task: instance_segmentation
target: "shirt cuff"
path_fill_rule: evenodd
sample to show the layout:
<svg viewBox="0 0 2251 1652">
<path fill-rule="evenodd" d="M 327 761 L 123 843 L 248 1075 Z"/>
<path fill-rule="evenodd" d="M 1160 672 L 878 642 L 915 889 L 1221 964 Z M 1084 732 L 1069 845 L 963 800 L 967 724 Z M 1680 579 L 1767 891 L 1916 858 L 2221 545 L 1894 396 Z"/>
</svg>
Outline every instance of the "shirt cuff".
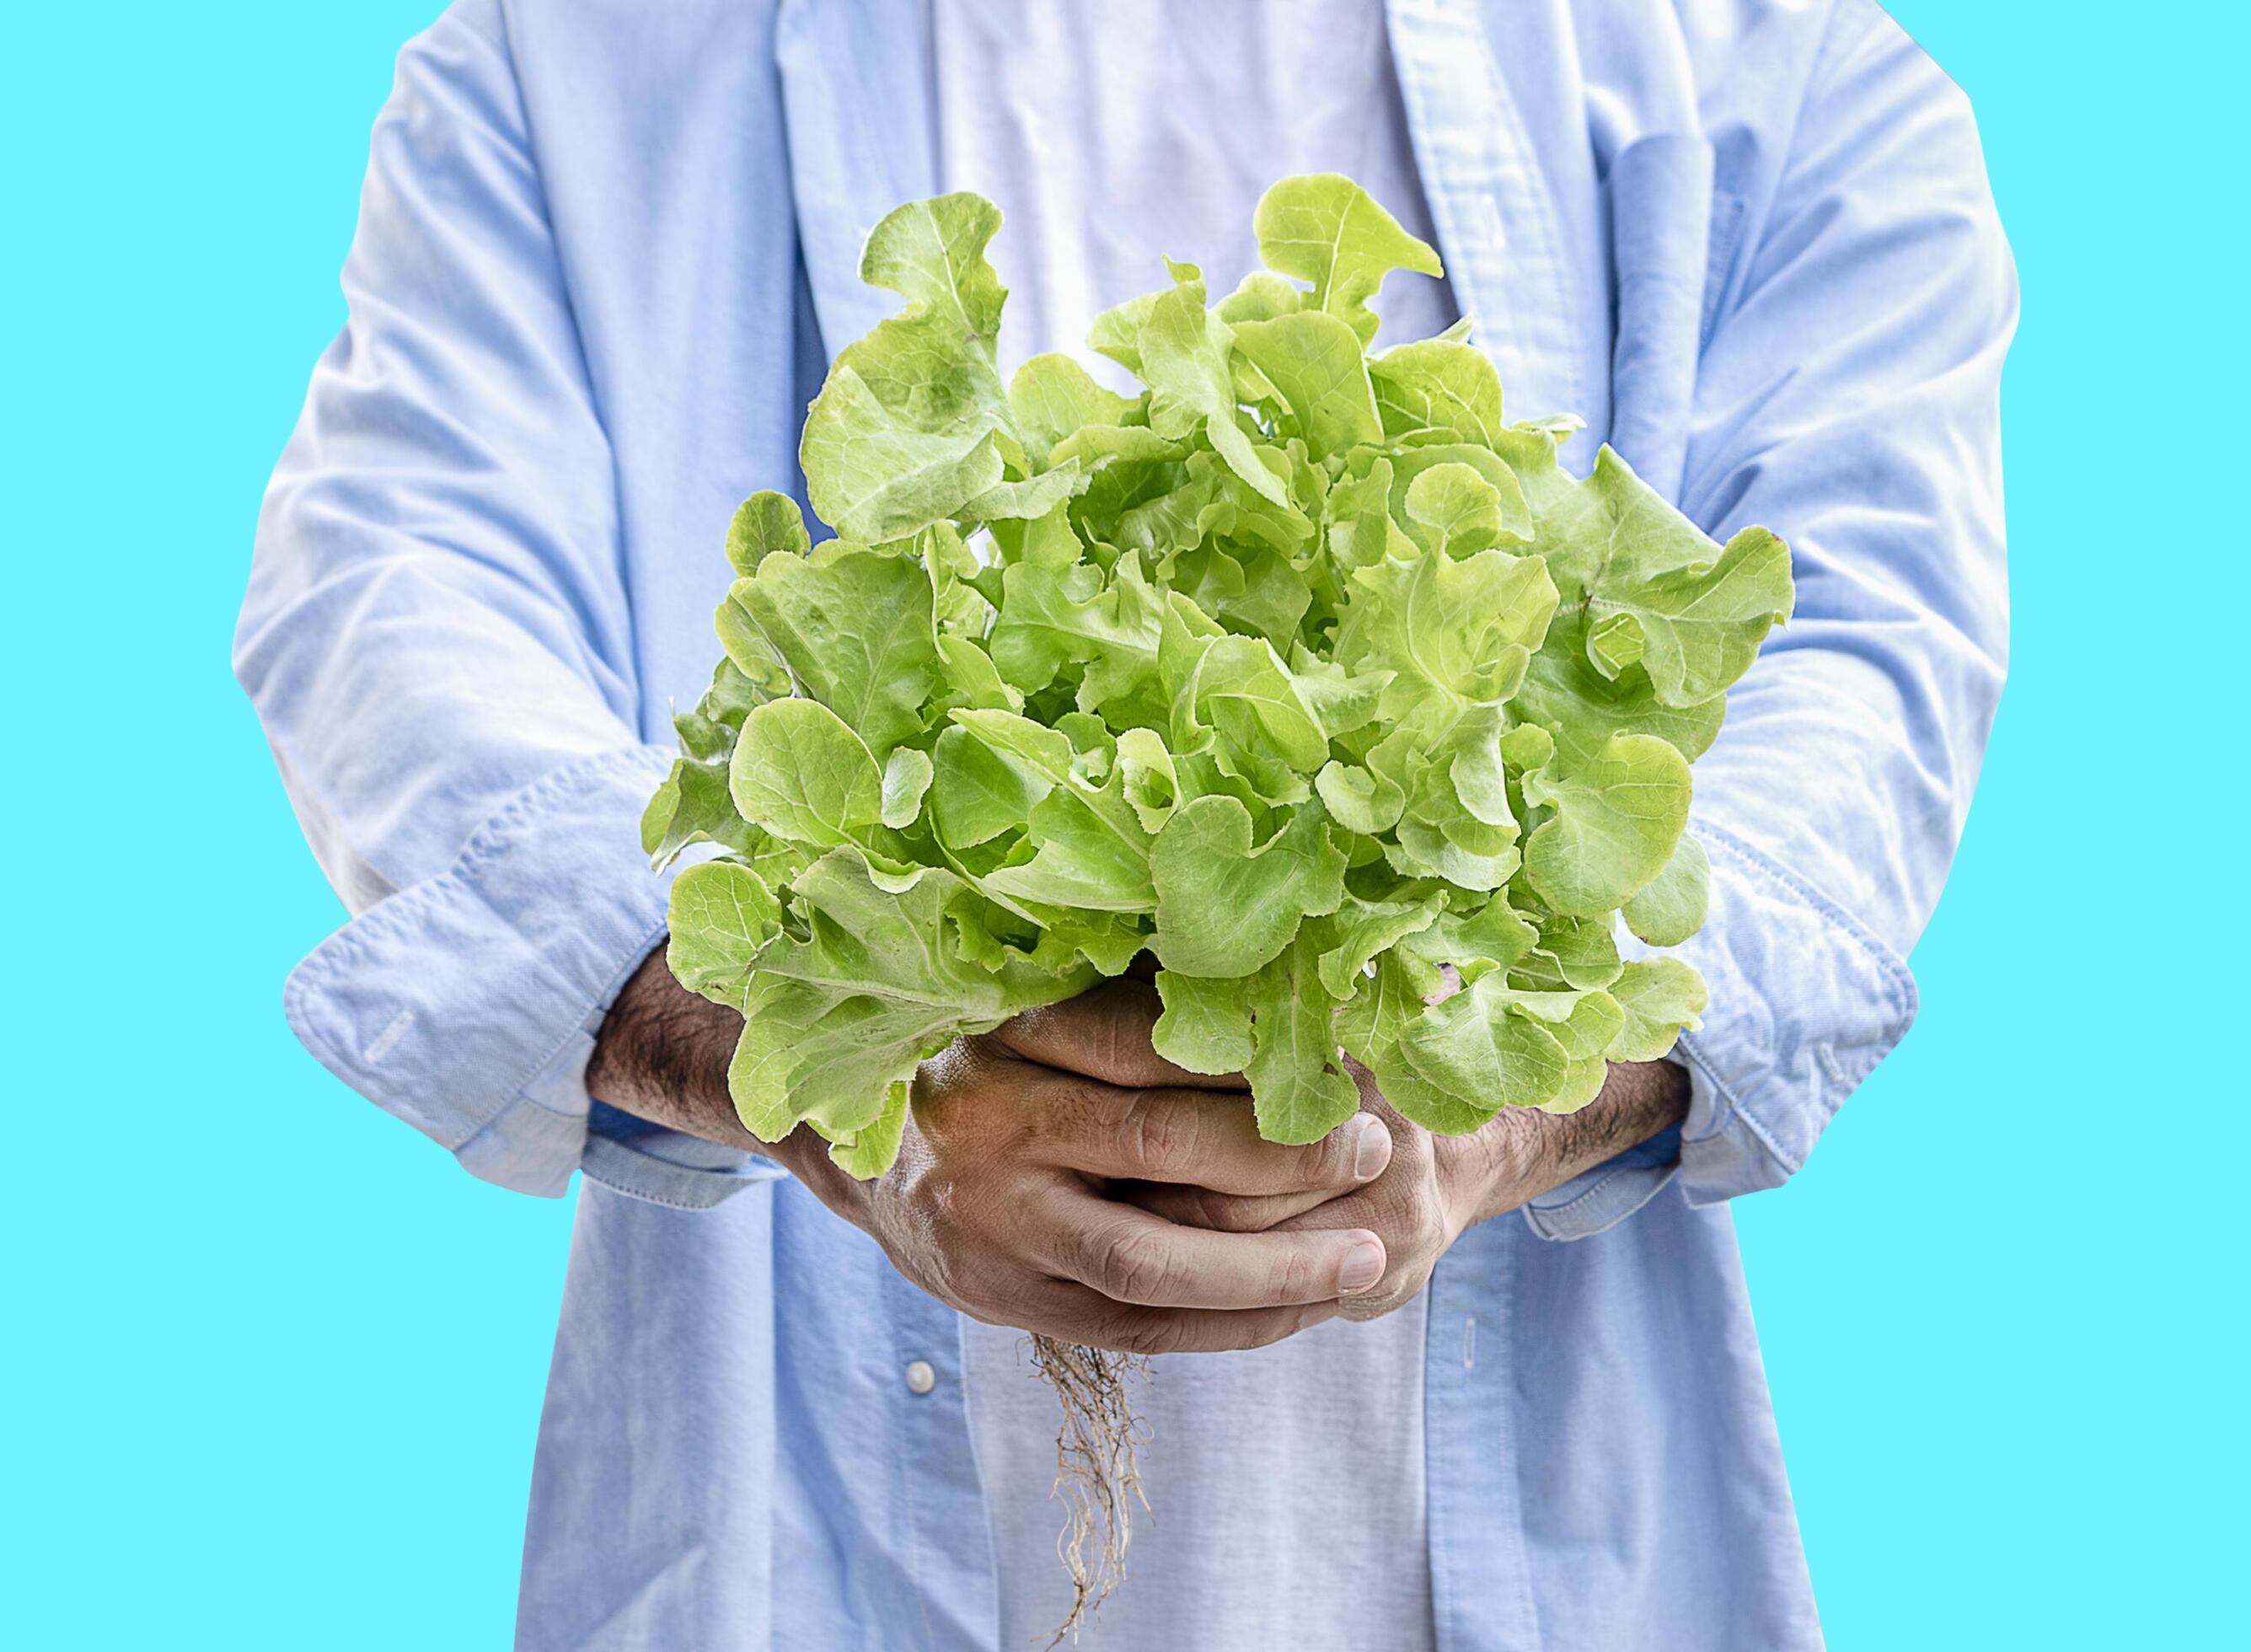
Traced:
<svg viewBox="0 0 2251 1652">
<path fill-rule="evenodd" d="M 1691 1104 L 1683 1124 L 1574 1178 L 1524 1206 L 1527 1222 L 1540 1237 L 1562 1241 L 1596 1234 L 1635 1212 L 1678 1175 L 1689 1204 L 1703 1206 L 1779 1184 L 1803 1167 L 1817 1139 L 1844 1100 L 1904 1036 L 1916 1012 L 1916 989 L 1908 967 L 1892 950 L 1816 890 L 1723 828 L 1700 818 L 1693 827 L 1712 863 L 1709 911 L 1704 928 L 1678 952 L 1706 978 L 1709 997 L 1701 1031 L 1683 1037 L 1674 1055 L 1690 1072 Z"/>
<path fill-rule="evenodd" d="M 1890 947 L 1808 884 L 1726 829 L 1700 820 L 1694 828 L 1712 859 L 1711 906 L 1705 929 L 1680 951 L 1706 977 L 1710 996 L 1701 1031 L 1684 1037 L 1679 1049 L 1692 1075 L 1691 1106 L 1682 1133 L 1680 1171 L 1690 1204 L 1702 1206 L 1779 1183 L 1803 1167 L 1820 1134 L 1846 1099 L 1904 1037 L 1917 1011 L 1916 987 L 1905 962 Z"/>
<path fill-rule="evenodd" d="M 619 989 L 665 932 L 667 881 L 650 875 L 639 845 L 638 822 L 672 754 L 642 745 L 571 763 L 523 791 L 479 827 L 447 871 L 379 901 L 323 942 L 289 976 L 283 999 L 290 1027 L 321 1063 L 357 1092 L 447 1147 L 474 1176 L 523 1192 L 559 1197 L 585 1151 L 590 1105 L 584 1076 L 602 1017 Z"/>
<path fill-rule="evenodd" d="M 1527 1223 L 1540 1238 L 1560 1241 L 1585 1238 L 1602 1232 L 1637 1212 L 1679 1172 L 1682 1127 L 1676 1123 L 1649 1140 L 1626 1149 L 1523 1205 Z"/>
<path fill-rule="evenodd" d="M 778 1163 L 762 1156 L 665 1128 L 596 1100 L 592 1104 L 581 1169 L 590 1180 L 638 1198 L 684 1210 L 708 1210 L 747 1187 L 783 1177 L 788 1173 Z"/>
</svg>

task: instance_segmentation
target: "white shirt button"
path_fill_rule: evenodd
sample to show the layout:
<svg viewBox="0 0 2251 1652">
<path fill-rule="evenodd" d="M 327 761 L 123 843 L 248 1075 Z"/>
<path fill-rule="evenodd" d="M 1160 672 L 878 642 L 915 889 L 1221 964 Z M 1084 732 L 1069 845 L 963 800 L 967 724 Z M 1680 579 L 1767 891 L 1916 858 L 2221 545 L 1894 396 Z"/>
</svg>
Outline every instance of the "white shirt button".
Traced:
<svg viewBox="0 0 2251 1652">
<path fill-rule="evenodd" d="M 908 1389 L 916 1395 L 927 1395 L 936 1387 L 937 1374 L 932 1365 L 926 1361 L 916 1360 L 906 1365 L 904 1378 Z"/>
</svg>

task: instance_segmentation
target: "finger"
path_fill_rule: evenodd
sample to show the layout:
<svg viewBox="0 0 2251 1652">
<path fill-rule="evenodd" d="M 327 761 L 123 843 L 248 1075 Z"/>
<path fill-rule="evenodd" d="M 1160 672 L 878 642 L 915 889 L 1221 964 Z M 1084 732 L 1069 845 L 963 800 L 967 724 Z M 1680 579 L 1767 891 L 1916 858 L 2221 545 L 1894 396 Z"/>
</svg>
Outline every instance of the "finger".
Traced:
<svg viewBox="0 0 2251 1652">
<path fill-rule="evenodd" d="M 1286 1233 L 1232 1234 L 1176 1225 L 1132 1205 L 1060 1188 L 1042 1198 L 1041 1233 L 1034 1253 L 1056 1274 L 1092 1288 L 1113 1302 L 1147 1307 L 1244 1309 L 1310 1304 L 1364 1293 L 1380 1282 L 1387 1262 L 1382 1240 L 1366 1229 L 1318 1229 Z"/>
<path fill-rule="evenodd" d="M 1121 978 L 1107 981 L 1075 998 L 1022 1012 L 987 1037 L 1022 1059 L 1126 1088 L 1167 1086 L 1240 1091 L 1246 1086 L 1242 1074 L 1209 1075 L 1191 1072 L 1159 1056 L 1151 1044 L 1152 1031 L 1163 1006 L 1153 988 L 1141 982 Z"/>
<path fill-rule="evenodd" d="M 1089 1288 L 1070 1281 L 1052 1281 L 1046 1290 L 1028 1298 L 1026 1317 L 1036 1317 L 1040 1332 L 1059 1341 L 1132 1355 L 1236 1351 L 1266 1346 L 1338 1315 L 1339 1303 L 1328 1302 L 1245 1310 L 1142 1308 L 1120 1305 Z"/>
<path fill-rule="evenodd" d="M 1255 1195 L 1347 1190 L 1382 1176 L 1394 1151 L 1393 1133 L 1375 1114 L 1359 1114 L 1316 1142 L 1285 1146 L 1260 1136 L 1254 1110 L 1245 1095 L 1178 1088 L 1132 1089 L 1081 1085 L 1058 1095 L 1045 1120 L 1054 1161 L 1086 1174 L 1102 1177 L 1190 1183 L 1228 1194 Z"/>
<path fill-rule="evenodd" d="M 1278 1195 L 1235 1195 L 1188 1183 L 1114 1182 L 1105 1190 L 1111 1197 L 1128 1202 L 1162 1218 L 1181 1225 L 1236 1233 L 1264 1232 L 1340 1197 L 1336 1191 L 1325 1188 Z"/>
</svg>

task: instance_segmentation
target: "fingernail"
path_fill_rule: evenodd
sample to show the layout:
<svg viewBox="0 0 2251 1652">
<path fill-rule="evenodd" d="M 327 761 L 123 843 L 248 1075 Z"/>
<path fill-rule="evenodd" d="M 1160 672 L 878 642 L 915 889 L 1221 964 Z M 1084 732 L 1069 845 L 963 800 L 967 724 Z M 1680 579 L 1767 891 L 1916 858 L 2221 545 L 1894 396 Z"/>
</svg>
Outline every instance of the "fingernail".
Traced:
<svg viewBox="0 0 2251 1652">
<path fill-rule="evenodd" d="M 1340 1295 L 1355 1295 L 1370 1288 L 1382 1278 L 1386 1262 L 1386 1255 L 1382 1245 L 1372 1241 L 1365 1241 L 1357 1245 L 1347 1253 L 1340 1266 L 1337 1278 Z"/>
<path fill-rule="evenodd" d="M 1380 1175 L 1387 1164 L 1390 1151 L 1389 1132 L 1373 1116 L 1362 1115 L 1354 1123 L 1357 1135 L 1353 1160 L 1354 1178 L 1363 1183 Z"/>
</svg>

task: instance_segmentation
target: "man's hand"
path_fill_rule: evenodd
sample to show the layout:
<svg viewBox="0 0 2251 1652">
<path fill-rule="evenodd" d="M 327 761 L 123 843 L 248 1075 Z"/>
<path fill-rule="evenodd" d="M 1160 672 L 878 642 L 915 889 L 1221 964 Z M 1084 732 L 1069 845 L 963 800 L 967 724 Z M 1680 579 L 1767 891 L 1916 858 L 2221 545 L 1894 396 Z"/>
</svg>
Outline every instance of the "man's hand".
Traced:
<svg viewBox="0 0 2251 1652">
<path fill-rule="evenodd" d="M 1403 1118 L 1383 1100 L 1367 1069 L 1348 1061 L 1361 1095 L 1362 1118 L 1381 1119 L 1393 1144 L 1389 1167 L 1383 1176 L 1352 1192 L 1324 1202 L 1299 1197 L 1245 1197 L 1212 1190 L 1153 1185 L 1132 1191 L 1135 1201 L 1153 1213 L 1231 1232 L 1298 1232 L 1344 1226 L 1374 1232 L 1385 1245 L 1389 1267 L 1379 1286 L 1340 1302 L 1342 1315 L 1360 1321 L 1382 1315 L 1409 1301 L 1426 1284 L 1437 1261 L 1467 1227 L 1509 1211 L 1657 1134 L 1685 1115 L 1688 1098 L 1687 1073 L 1673 1063 L 1614 1063 L 1598 1098 L 1578 1113 L 1559 1115 L 1523 1108 L 1506 1108 L 1482 1128 L 1461 1136 L 1437 1135 Z"/>
<path fill-rule="evenodd" d="M 657 1122 L 765 1154 L 789 1167 L 822 1202 L 874 1236 L 908 1278 L 974 1318 L 1128 1353 L 1262 1346 L 1326 1318 L 1384 1277 L 1384 1242 L 1368 1228 L 1338 1219 L 1276 1232 L 1232 1232 L 1179 1223 L 1107 1193 L 1113 1180 L 1146 1190 L 1184 1183 L 1269 1211 L 1297 1210 L 1379 1182 L 1395 1150 L 1396 1134 L 1366 1113 L 1310 1147 L 1283 1147 L 1261 1141 L 1241 1080 L 1205 1079 L 1166 1064 L 1149 1046 L 1156 995 L 1139 982 L 1113 981 L 1076 1000 L 1025 1014 L 989 1035 L 962 1040 L 919 1070 L 898 1163 L 885 1177 L 861 1183 L 833 1166 L 819 1137 L 802 1128 L 781 1144 L 758 1143 L 735 1121 L 723 1077 L 740 1018 L 680 989 L 658 955 L 643 965 L 606 1018 L 587 1078 L 592 1093 Z"/>
</svg>

